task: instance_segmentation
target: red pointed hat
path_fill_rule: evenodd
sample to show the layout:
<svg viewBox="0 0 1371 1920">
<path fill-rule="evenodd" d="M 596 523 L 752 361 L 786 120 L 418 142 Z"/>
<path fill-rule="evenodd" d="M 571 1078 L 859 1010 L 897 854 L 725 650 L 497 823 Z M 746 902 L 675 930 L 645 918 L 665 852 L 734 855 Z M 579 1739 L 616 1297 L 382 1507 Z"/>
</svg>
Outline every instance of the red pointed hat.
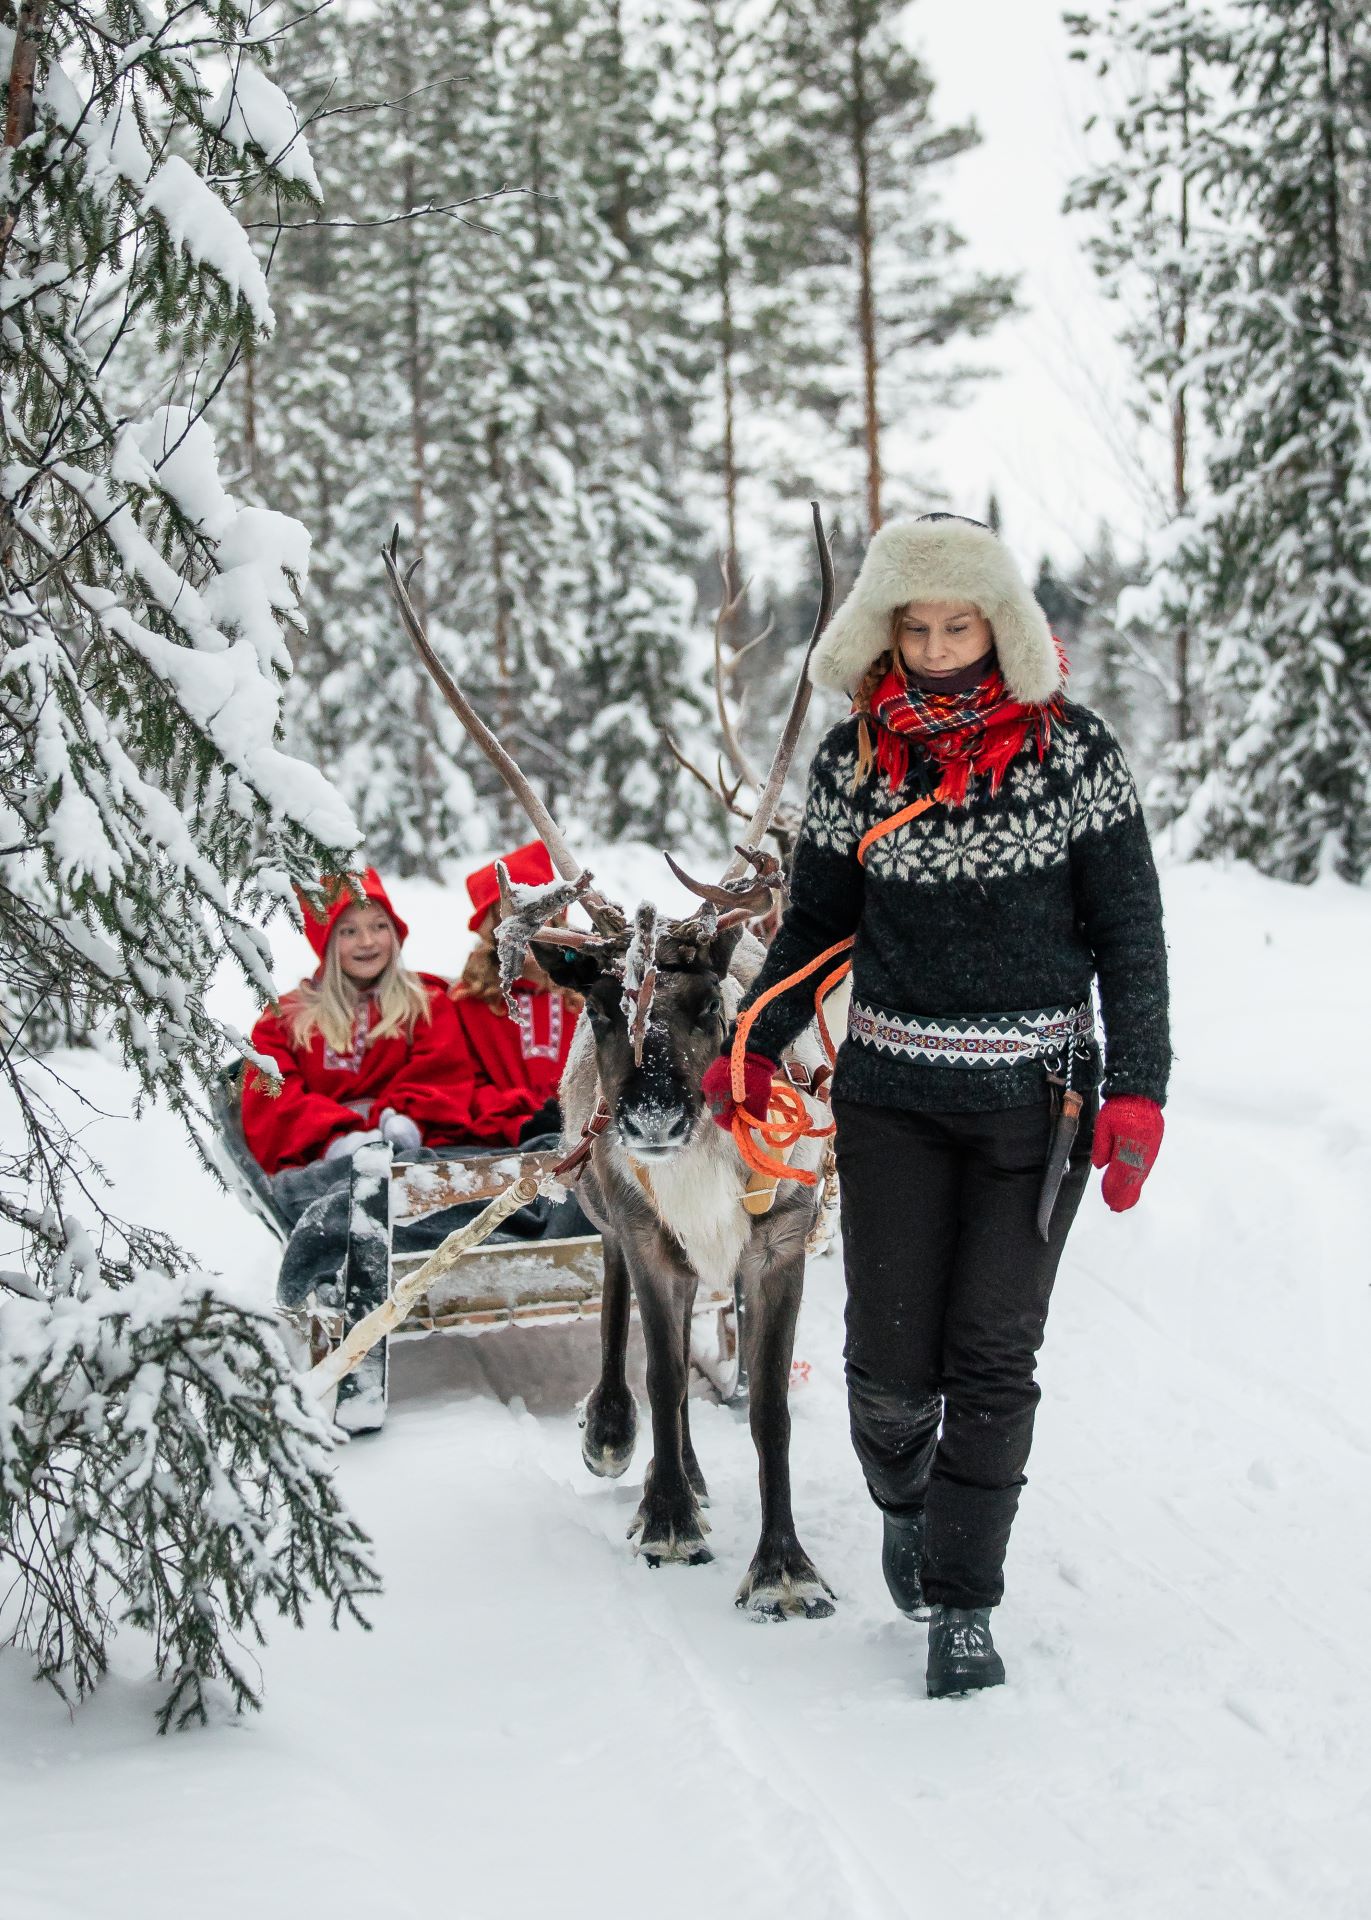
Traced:
<svg viewBox="0 0 1371 1920">
<path fill-rule="evenodd" d="M 345 911 L 357 902 L 355 889 L 386 912 L 393 923 L 400 943 L 407 938 L 408 926 L 395 910 L 376 869 L 368 868 L 361 873 L 349 875 L 344 879 L 329 877 L 324 884 L 331 901 L 324 916 L 319 917 L 304 898 L 300 896 L 305 932 L 311 946 L 318 957 L 323 959 L 334 926 Z"/>
<path fill-rule="evenodd" d="M 555 877 L 551 858 L 545 845 L 539 840 L 534 840 L 501 857 L 511 880 L 524 885 L 540 885 L 550 883 Z M 500 901 L 496 864 L 492 862 L 467 876 L 465 884 L 475 910 L 469 922 L 470 931 L 477 931 L 484 917 Z"/>
</svg>

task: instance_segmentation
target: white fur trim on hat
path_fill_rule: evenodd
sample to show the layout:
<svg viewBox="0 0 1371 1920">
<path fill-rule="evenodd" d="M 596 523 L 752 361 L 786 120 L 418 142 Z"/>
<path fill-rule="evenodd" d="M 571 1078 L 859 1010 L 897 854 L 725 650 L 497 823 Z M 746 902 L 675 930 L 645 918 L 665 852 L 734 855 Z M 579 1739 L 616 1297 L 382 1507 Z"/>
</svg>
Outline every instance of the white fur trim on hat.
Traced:
<svg viewBox="0 0 1371 1920">
<path fill-rule="evenodd" d="M 990 623 L 1005 684 L 1016 701 L 1043 704 L 1062 688 L 1064 674 L 1046 616 L 1024 580 L 1007 548 L 991 530 L 971 521 L 952 517 L 894 519 L 879 529 L 869 545 L 855 583 L 816 646 L 809 669 L 813 684 L 852 692 L 868 667 L 890 644 L 890 616 L 895 608 L 917 601 L 966 601 L 978 608 Z"/>
</svg>

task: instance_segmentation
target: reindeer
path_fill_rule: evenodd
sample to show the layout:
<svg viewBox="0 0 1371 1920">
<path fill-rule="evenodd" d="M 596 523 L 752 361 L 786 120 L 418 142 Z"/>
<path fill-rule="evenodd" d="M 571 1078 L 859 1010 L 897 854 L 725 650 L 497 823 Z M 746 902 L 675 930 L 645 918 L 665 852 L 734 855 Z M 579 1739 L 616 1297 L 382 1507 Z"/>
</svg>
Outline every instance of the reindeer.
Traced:
<svg viewBox="0 0 1371 1920">
<path fill-rule="evenodd" d="M 454 712 L 498 770 L 548 847 L 559 881 L 538 889 L 515 888 L 501 876 L 506 911 L 497 935 L 502 967 L 511 985 L 528 946 L 554 981 L 585 996 L 562 1087 L 564 1126 L 585 1150 L 580 1201 L 602 1235 L 604 1269 L 601 1376 L 585 1404 L 582 1449 L 587 1468 L 601 1477 L 621 1476 L 633 1455 L 638 1415 L 625 1367 L 631 1288 L 645 1335 L 653 1452 L 629 1537 L 648 1564 L 707 1562 L 706 1485 L 689 1436 L 688 1345 L 693 1300 L 700 1281 L 743 1284 L 744 1355 L 750 1379 L 749 1415 L 759 1466 L 762 1529 L 735 1600 L 761 1618 L 824 1617 L 834 1610 L 834 1595 L 798 1541 L 790 1489 L 788 1386 L 808 1236 L 815 1222 L 819 1186 L 784 1180 L 768 1212 L 754 1214 L 742 1205 L 750 1178 L 730 1135 L 714 1124 L 700 1087 L 763 955 L 744 924 L 782 885 L 779 863 L 759 847 L 773 817 L 808 704 L 808 659 L 833 607 L 832 569 L 819 511 L 814 507 L 823 583 L 819 610 L 780 743 L 743 838 L 719 884 L 696 883 L 668 856 L 668 863 L 703 904 L 687 918 L 667 919 L 647 902 L 630 918 L 596 890 L 525 776 L 478 715 L 431 647 L 398 568 L 396 536 L 383 555 L 406 630 Z M 820 1047 L 811 1029 L 786 1063 L 791 1081 L 808 1097 L 823 1076 Z M 823 1141 L 801 1140 L 791 1165 L 817 1177 Z M 574 900 L 585 909 L 592 931 L 549 925 Z"/>
</svg>

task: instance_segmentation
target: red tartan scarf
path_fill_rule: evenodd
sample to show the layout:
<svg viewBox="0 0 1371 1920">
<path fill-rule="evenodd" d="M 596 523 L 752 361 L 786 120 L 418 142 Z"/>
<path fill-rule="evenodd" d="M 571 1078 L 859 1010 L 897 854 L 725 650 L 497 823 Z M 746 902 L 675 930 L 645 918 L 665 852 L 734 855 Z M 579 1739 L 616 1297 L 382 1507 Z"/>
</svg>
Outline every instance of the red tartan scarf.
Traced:
<svg viewBox="0 0 1371 1920">
<path fill-rule="evenodd" d="M 1031 736 L 1040 761 L 1048 750 L 1053 722 L 1062 718 L 1061 696 L 1037 706 L 1014 701 L 997 666 L 991 669 L 971 690 L 955 693 L 929 692 L 908 681 L 897 662 L 878 685 L 872 697 L 870 711 L 877 724 L 876 760 L 894 793 L 903 783 L 908 771 L 911 740 L 941 769 L 940 794 L 951 804 L 964 804 L 973 775 L 989 775 L 990 792 L 997 792 L 1010 765 Z"/>
</svg>

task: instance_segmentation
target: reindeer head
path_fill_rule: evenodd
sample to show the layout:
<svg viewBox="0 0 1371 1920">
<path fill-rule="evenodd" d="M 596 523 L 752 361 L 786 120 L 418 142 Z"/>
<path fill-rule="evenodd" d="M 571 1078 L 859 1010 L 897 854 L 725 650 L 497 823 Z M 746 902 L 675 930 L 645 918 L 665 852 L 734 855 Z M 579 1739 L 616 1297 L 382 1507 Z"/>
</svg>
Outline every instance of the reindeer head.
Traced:
<svg viewBox="0 0 1371 1920">
<path fill-rule="evenodd" d="M 700 1090 L 704 1072 L 721 1048 L 726 1027 L 725 982 L 742 925 L 720 925 L 701 915 L 689 921 L 670 922 L 654 936 L 648 969 L 638 969 L 633 944 L 589 941 L 568 944 L 549 931 L 534 938 L 531 950 L 555 982 L 584 995 L 585 1015 L 593 1040 L 600 1091 L 626 1152 L 634 1159 L 649 1162 L 664 1159 L 688 1146 L 702 1125 L 711 1124 Z M 636 952 L 647 960 L 649 951 L 640 943 Z M 637 933 L 647 916 L 640 912 Z"/>
</svg>

